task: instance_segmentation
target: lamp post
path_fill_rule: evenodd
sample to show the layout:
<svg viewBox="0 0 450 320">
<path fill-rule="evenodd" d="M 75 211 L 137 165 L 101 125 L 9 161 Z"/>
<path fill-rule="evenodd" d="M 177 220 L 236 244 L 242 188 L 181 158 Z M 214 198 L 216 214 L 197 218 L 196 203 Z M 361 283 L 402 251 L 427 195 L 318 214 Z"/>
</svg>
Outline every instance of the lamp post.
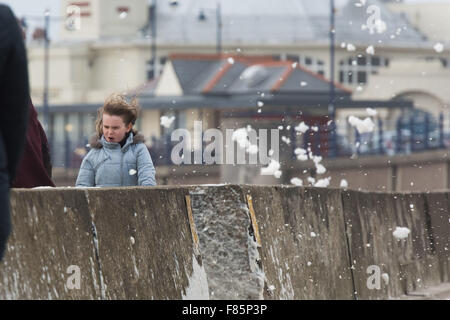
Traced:
<svg viewBox="0 0 450 320">
<path fill-rule="evenodd" d="M 335 75 L 335 9 L 334 0 L 330 0 L 330 29 L 329 33 L 330 45 L 330 76 L 329 99 L 328 112 L 330 121 L 331 129 L 331 152 L 330 156 L 335 157 L 337 153 L 337 146 L 336 125 L 335 121 L 336 116 L 335 103 L 335 87 L 334 83 Z"/>
<path fill-rule="evenodd" d="M 215 12 L 216 16 L 216 52 L 219 56 L 220 55 L 222 51 L 222 28 L 223 26 L 222 21 L 221 6 L 220 1 L 217 1 L 216 6 Z M 205 14 L 205 9 L 202 9 L 199 14 L 198 16 L 198 20 L 201 21 L 205 21 L 207 18 Z M 208 12 L 209 11 L 215 10 L 211 8 L 208 8 Z"/>
<path fill-rule="evenodd" d="M 157 14 L 156 9 L 157 11 L 157 4 L 156 0 L 152 0 L 152 2 L 150 10 L 150 14 L 151 34 L 151 66 L 153 74 L 154 79 L 157 75 L 156 65 L 157 67 L 156 58 L 156 54 L 157 50 L 156 45 L 157 29 L 156 31 L 157 26 L 157 22 L 156 20 Z"/>
<path fill-rule="evenodd" d="M 50 16 L 50 12 L 48 8 L 44 12 L 45 25 L 44 26 L 44 81 L 43 102 L 44 124 L 45 131 L 48 133 L 49 127 L 49 107 L 48 102 L 49 80 L 49 36 Z"/>
<path fill-rule="evenodd" d="M 65 17 L 50 17 L 50 11 L 47 7 L 44 12 L 44 17 L 38 16 L 29 16 L 27 15 L 22 18 L 27 21 L 32 20 L 42 22 L 43 17 L 44 19 L 44 66 L 44 70 L 43 97 L 42 106 L 43 122 L 43 126 L 48 138 L 51 152 L 53 158 L 54 148 L 53 150 L 54 136 L 53 131 L 51 127 L 50 119 L 49 100 L 49 66 L 50 62 L 49 57 L 50 43 L 50 39 L 49 35 L 50 31 L 50 21 L 52 20 L 59 21 L 65 19 Z"/>
<path fill-rule="evenodd" d="M 217 3 L 216 15 L 217 29 L 217 54 L 219 54 L 220 56 L 222 49 L 222 24 L 221 5 L 219 0 Z"/>
</svg>

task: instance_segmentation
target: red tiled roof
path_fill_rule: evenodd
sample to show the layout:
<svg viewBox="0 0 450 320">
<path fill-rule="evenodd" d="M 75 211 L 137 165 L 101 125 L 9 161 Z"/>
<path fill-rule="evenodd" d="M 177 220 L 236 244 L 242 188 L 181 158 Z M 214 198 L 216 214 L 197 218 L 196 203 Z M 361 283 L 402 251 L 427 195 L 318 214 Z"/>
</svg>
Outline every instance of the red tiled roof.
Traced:
<svg viewBox="0 0 450 320">
<path fill-rule="evenodd" d="M 304 67 L 297 63 L 295 67 L 293 65 L 294 61 L 286 60 L 281 61 L 276 59 L 270 55 L 253 55 L 231 54 L 207 54 L 185 53 L 176 53 L 168 55 L 170 60 L 210 60 L 215 61 L 226 60 L 232 57 L 235 62 L 241 63 L 247 66 L 257 65 L 261 65 L 268 68 L 273 67 L 286 67 L 278 81 L 273 84 L 270 91 L 276 91 L 280 89 L 295 69 L 298 69 L 313 76 L 322 81 L 329 83 L 331 82 L 323 76 Z M 211 79 L 204 87 L 202 90 L 203 94 L 210 92 L 220 80 L 231 68 L 233 64 L 227 62 Z M 335 83 L 335 87 L 348 93 L 351 94 L 351 90 L 336 82 Z"/>
</svg>

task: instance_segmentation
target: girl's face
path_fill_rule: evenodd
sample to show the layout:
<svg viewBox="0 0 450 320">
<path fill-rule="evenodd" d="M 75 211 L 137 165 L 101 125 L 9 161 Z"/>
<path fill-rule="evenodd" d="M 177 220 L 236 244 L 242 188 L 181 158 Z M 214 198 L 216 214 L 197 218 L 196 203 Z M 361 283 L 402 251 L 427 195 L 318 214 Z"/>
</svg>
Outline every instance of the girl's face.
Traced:
<svg viewBox="0 0 450 320">
<path fill-rule="evenodd" d="M 106 141 L 111 142 L 119 143 L 132 128 L 132 124 L 130 122 L 127 126 L 121 117 L 115 115 L 103 114 L 102 119 L 102 127 L 104 138 L 105 136 Z"/>
</svg>

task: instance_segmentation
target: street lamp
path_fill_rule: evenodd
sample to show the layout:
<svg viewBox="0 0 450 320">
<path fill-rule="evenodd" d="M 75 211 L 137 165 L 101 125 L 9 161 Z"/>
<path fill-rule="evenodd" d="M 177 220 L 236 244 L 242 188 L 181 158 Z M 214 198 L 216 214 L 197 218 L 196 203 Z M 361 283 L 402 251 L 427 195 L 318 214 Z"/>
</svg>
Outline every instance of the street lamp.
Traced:
<svg viewBox="0 0 450 320">
<path fill-rule="evenodd" d="M 156 20 L 157 16 L 157 4 L 156 0 L 152 0 L 152 3 L 150 9 L 150 13 L 151 35 L 151 66 L 153 74 L 153 78 L 157 77 L 156 67 L 157 63 L 156 62 L 156 42 L 157 32 L 156 34 L 157 22 Z M 174 4 L 170 3 L 172 4 L 170 5 L 176 5 Z"/>
<path fill-rule="evenodd" d="M 43 101 L 42 105 L 43 123 L 44 129 L 49 139 L 50 149 L 52 153 L 54 152 L 53 147 L 53 131 L 50 127 L 49 97 L 49 63 L 50 65 L 49 56 L 50 39 L 49 36 L 50 24 L 50 20 L 59 21 L 65 19 L 62 17 L 50 17 L 50 11 L 48 8 L 44 10 L 44 16 L 29 16 L 27 15 L 23 17 L 23 21 L 33 20 L 41 22 L 44 17 L 44 66 Z"/>
<path fill-rule="evenodd" d="M 221 5 L 219 1 L 217 3 L 216 16 L 217 28 L 216 33 L 217 31 L 217 54 L 219 54 L 220 56 L 222 49 L 222 24 Z"/>
<path fill-rule="evenodd" d="M 335 157 L 337 153 L 337 146 L 336 125 L 335 121 L 336 116 L 335 103 L 335 86 L 334 82 L 335 78 L 335 9 L 334 0 L 330 0 L 330 29 L 329 33 L 330 43 L 330 74 L 329 101 L 328 112 L 330 121 L 331 131 L 331 157 Z"/>
<path fill-rule="evenodd" d="M 217 0 L 215 14 L 216 12 L 216 51 L 218 55 L 220 55 L 222 51 L 222 22 L 221 5 L 219 0 L 218 2 Z M 201 21 L 205 21 L 207 18 L 205 14 L 205 10 L 203 8 L 198 15 L 198 20 Z M 212 10 L 214 9 L 209 9 Z"/>
<path fill-rule="evenodd" d="M 45 25 L 44 26 L 44 83 L 43 102 L 44 124 L 45 131 L 48 133 L 49 127 L 49 107 L 48 102 L 49 80 L 49 32 L 50 16 L 50 12 L 48 8 L 44 12 Z"/>
</svg>

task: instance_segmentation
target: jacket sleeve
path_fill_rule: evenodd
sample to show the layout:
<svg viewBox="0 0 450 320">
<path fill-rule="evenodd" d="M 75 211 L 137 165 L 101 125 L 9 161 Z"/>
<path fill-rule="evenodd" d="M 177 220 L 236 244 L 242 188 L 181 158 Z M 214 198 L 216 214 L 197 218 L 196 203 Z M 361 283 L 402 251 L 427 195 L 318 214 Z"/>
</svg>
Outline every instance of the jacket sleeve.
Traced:
<svg viewBox="0 0 450 320">
<path fill-rule="evenodd" d="M 81 165 L 76 182 L 76 187 L 94 187 L 95 185 L 95 172 L 93 167 L 88 157 L 89 153 L 84 158 Z"/>
<path fill-rule="evenodd" d="M 137 146 L 137 163 L 138 185 L 141 186 L 156 186 L 155 174 L 155 170 L 149 151 L 144 143 L 139 143 Z"/>
<path fill-rule="evenodd" d="M 52 166 L 50 150 L 45 132 L 42 127 L 40 123 L 38 121 L 38 128 L 39 130 L 42 143 L 41 147 L 43 160 L 43 163 L 49 177 L 51 178 L 52 176 Z"/>
</svg>

